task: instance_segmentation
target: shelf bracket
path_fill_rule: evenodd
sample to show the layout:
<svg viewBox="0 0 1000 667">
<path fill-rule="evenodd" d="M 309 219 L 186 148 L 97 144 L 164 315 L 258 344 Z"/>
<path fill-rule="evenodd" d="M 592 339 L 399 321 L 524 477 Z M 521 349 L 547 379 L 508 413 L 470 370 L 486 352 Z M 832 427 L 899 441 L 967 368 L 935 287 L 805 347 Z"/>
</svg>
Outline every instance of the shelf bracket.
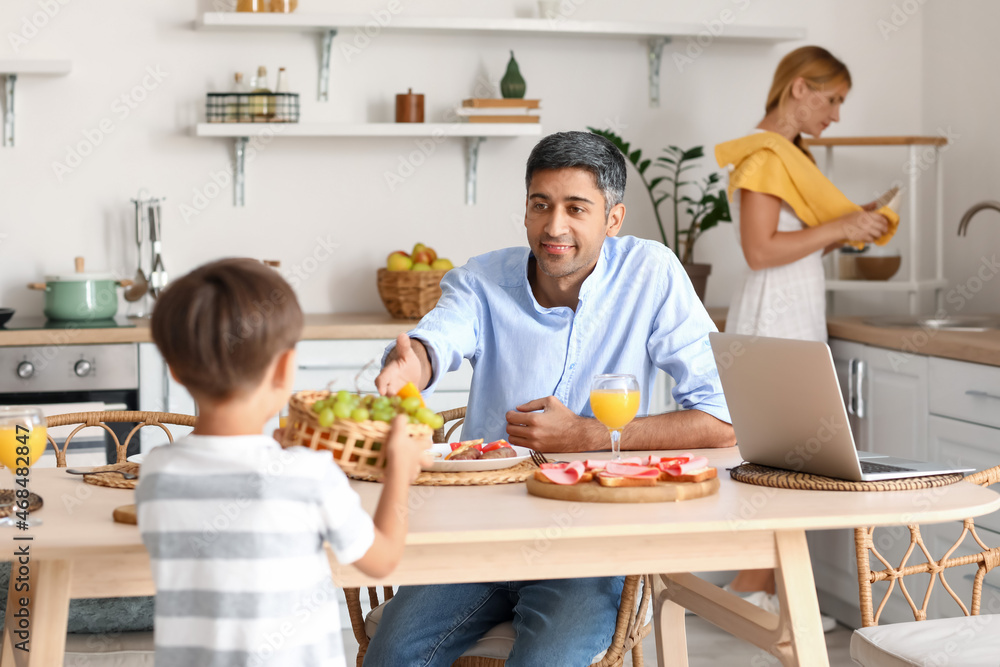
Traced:
<svg viewBox="0 0 1000 667">
<path fill-rule="evenodd" d="M 329 83 L 331 64 L 332 47 L 334 38 L 337 34 L 337 29 L 329 29 L 323 33 L 321 52 L 321 63 L 319 75 L 319 87 L 318 100 L 324 102 L 329 101 Z"/>
<path fill-rule="evenodd" d="M 476 192 L 478 161 L 480 144 L 487 138 L 480 136 L 465 138 L 466 160 L 466 205 L 474 205 L 476 202 Z"/>
<path fill-rule="evenodd" d="M 248 141 L 248 137 L 236 137 L 234 144 L 234 206 L 239 207 L 245 207 L 245 160 L 246 146 Z"/>
<path fill-rule="evenodd" d="M 649 82 L 649 100 L 651 108 L 659 108 L 660 104 L 660 73 L 662 58 L 663 47 L 672 40 L 668 37 L 653 37 L 648 40 Z"/>
<path fill-rule="evenodd" d="M 15 111 L 14 106 L 17 75 L 12 73 L 5 76 L 4 96 L 5 104 L 3 118 L 3 147 L 14 147 Z"/>
</svg>

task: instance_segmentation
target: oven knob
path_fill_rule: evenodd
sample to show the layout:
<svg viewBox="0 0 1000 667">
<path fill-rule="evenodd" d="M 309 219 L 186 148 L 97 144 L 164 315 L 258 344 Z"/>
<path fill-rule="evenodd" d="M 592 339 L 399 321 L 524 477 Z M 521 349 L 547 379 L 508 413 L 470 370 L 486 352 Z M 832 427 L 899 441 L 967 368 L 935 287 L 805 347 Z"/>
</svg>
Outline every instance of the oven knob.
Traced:
<svg viewBox="0 0 1000 667">
<path fill-rule="evenodd" d="M 74 366 L 74 370 L 75 374 L 79 377 L 84 377 L 90 374 L 93 368 L 92 364 L 89 360 L 81 359 Z"/>
<path fill-rule="evenodd" d="M 26 379 L 30 378 L 34 375 L 35 369 L 32 363 L 28 361 L 24 361 L 19 363 L 16 371 L 18 376 L 22 379 Z"/>
</svg>

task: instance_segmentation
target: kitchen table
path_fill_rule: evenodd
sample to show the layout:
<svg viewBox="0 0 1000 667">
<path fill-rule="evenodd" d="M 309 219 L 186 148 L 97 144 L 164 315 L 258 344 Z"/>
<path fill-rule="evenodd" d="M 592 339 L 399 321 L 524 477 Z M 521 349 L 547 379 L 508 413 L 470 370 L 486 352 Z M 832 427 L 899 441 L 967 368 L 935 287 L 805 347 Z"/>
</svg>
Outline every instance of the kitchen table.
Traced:
<svg viewBox="0 0 1000 667">
<path fill-rule="evenodd" d="M 736 448 L 703 451 L 720 470 L 721 488 L 716 496 L 681 502 L 625 505 L 570 503 L 529 496 L 522 484 L 472 487 L 413 487 L 409 493 L 410 531 L 400 566 L 388 579 L 375 580 L 331 560 L 335 582 L 342 586 L 467 582 L 489 579 L 522 579 L 655 573 L 662 587 L 655 603 L 659 665 L 685 665 L 686 657 L 683 616 L 685 607 L 727 630 L 777 655 L 784 663 L 818 667 L 828 663 L 805 534 L 805 530 L 877 525 L 942 522 L 989 513 L 1000 508 L 1000 494 L 968 483 L 920 491 L 854 493 L 781 490 L 746 485 L 732 481 L 724 470 L 741 462 Z M 69 598 L 153 594 L 148 558 L 135 527 L 111 522 L 112 508 L 132 502 L 132 491 L 90 486 L 56 468 L 31 470 L 31 488 L 44 497 L 45 505 L 37 514 L 45 524 L 27 531 L 0 529 L 3 551 L 12 559 L 18 544 L 30 544 L 31 594 L 31 667 L 62 665 Z M 685 572 L 776 567 L 782 616 L 776 617 Z M 375 509 L 380 485 L 353 481 L 367 511 Z M 13 665 L 12 642 L 7 634 L 0 666 Z M 6 633 L 11 629 L 17 604 L 7 604 Z M 14 537 L 31 536 L 31 542 L 14 542 Z"/>
</svg>

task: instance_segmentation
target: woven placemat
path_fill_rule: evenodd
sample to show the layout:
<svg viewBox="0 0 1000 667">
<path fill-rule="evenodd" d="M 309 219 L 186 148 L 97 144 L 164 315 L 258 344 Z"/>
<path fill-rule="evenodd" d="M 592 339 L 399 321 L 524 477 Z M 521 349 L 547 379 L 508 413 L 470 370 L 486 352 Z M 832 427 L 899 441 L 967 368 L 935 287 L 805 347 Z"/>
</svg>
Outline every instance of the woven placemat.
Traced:
<svg viewBox="0 0 1000 667">
<path fill-rule="evenodd" d="M 138 478 L 134 479 L 126 479 L 120 475 L 114 474 L 92 474 L 83 476 L 83 481 L 89 484 L 106 487 L 128 489 L 134 489 L 139 481 Z M 140 465 L 128 461 L 114 464 L 96 467 L 92 469 L 92 472 L 107 470 L 119 470 L 139 475 L 140 471 Z"/>
<path fill-rule="evenodd" d="M 729 470 L 733 480 L 755 485 L 778 488 L 802 490 L 847 491 L 887 491 L 914 490 L 941 487 L 961 481 L 965 476 L 961 473 L 957 473 L 889 480 L 853 482 L 817 475 L 772 468 L 755 464 L 745 463 Z"/>
<path fill-rule="evenodd" d="M 529 461 L 523 461 L 517 465 L 499 470 L 475 472 L 420 472 L 413 485 L 444 486 L 468 486 L 506 484 L 523 482 L 539 468 Z M 353 473 L 347 473 L 350 478 L 366 481 L 381 481 L 378 476 Z"/>
<path fill-rule="evenodd" d="M 12 504 L 6 504 L 16 502 L 16 492 L 12 489 L 2 489 L 0 492 L 0 517 L 6 517 L 19 510 L 19 508 Z M 41 508 L 43 504 L 42 498 L 33 492 L 28 495 L 28 513 L 33 512 Z"/>
</svg>

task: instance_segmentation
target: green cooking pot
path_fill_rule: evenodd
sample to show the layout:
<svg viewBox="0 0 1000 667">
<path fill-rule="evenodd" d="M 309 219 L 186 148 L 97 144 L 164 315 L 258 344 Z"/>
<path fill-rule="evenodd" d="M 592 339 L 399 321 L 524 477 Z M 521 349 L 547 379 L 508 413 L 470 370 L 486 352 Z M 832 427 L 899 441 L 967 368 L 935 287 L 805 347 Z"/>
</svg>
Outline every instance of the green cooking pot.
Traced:
<svg viewBox="0 0 1000 667">
<path fill-rule="evenodd" d="M 32 289 L 44 290 L 46 294 L 44 310 L 44 315 L 51 320 L 76 321 L 87 321 L 114 318 L 118 308 L 118 300 L 117 287 L 131 284 L 130 280 L 117 280 L 111 273 L 85 273 L 81 271 L 73 274 L 45 276 L 45 283 L 32 283 L 27 286 Z"/>
</svg>

